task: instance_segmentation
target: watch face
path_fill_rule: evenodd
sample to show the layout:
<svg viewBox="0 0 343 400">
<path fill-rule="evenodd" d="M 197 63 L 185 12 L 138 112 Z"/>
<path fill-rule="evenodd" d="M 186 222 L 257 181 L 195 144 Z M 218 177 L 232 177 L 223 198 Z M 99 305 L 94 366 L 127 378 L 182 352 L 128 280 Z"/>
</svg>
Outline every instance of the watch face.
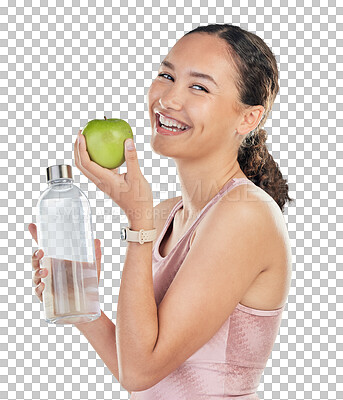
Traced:
<svg viewBox="0 0 343 400">
<path fill-rule="evenodd" d="M 121 238 L 122 240 L 126 240 L 126 230 L 127 229 L 123 228 L 121 230 Z"/>
</svg>

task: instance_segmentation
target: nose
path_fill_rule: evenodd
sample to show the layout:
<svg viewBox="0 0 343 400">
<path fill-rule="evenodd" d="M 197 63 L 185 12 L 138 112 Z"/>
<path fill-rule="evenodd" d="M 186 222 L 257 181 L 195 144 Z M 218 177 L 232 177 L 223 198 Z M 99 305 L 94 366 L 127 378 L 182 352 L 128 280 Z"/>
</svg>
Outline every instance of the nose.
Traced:
<svg viewBox="0 0 343 400">
<path fill-rule="evenodd" d="M 163 93 L 160 98 L 159 101 L 161 108 L 166 110 L 168 109 L 181 110 L 182 108 L 181 93 L 177 93 L 174 89 L 176 88 L 174 87 L 175 88 L 170 88 Z"/>
</svg>

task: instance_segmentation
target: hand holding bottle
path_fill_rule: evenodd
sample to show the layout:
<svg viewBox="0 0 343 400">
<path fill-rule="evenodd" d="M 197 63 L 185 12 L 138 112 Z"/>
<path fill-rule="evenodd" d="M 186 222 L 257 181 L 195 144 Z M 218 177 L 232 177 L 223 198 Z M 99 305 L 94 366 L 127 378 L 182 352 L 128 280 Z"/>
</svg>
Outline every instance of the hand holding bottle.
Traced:
<svg viewBox="0 0 343 400">
<path fill-rule="evenodd" d="M 41 248 L 36 255 L 35 251 L 32 256 L 32 266 L 34 271 L 33 276 L 33 282 L 35 286 L 35 292 L 37 296 L 42 303 L 43 300 L 42 295 L 44 288 L 44 282 L 41 281 L 41 278 L 47 277 L 48 273 L 47 269 L 43 268 L 42 270 L 40 267 L 40 260 L 44 256 L 44 252 Z M 98 284 L 100 279 L 101 263 L 101 254 L 102 256 L 100 244 L 101 243 L 99 239 L 94 239 L 96 263 L 97 266 Z M 28 229 L 38 246 L 37 229 L 36 224 L 32 223 L 28 225 Z"/>
</svg>

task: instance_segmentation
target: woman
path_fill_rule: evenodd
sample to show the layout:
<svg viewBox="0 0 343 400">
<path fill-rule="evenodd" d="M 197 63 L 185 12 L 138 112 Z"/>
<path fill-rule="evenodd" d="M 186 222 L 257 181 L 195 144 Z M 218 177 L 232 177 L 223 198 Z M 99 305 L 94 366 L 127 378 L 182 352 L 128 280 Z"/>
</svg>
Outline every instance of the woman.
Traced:
<svg viewBox="0 0 343 400">
<path fill-rule="evenodd" d="M 128 242 L 118 302 L 116 328 L 103 312 L 99 319 L 87 324 L 77 326 L 122 385 L 132 393 L 131 399 L 198 399 L 225 398 L 258 399 L 256 392 L 262 374 L 275 342 L 291 281 L 291 250 L 286 226 L 282 213 L 286 201 L 290 201 L 287 184 L 266 146 L 266 133 L 262 128 L 270 112 L 279 88 L 277 64 L 274 55 L 261 38 L 236 26 L 226 24 L 200 27 L 188 33 L 178 41 L 161 64 L 159 71 L 148 92 L 148 105 L 152 129 L 151 144 L 154 151 L 175 161 L 181 184 L 182 196 L 164 201 L 154 208 L 151 188 L 140 171 L 136 150 L 125 149 L 127 173 L 118 174 L 118 170 L 107 170 L 90 161 L 82 134 L 75 146 L 75 161 L 78 168 L 121 207 L 127 215 L 130 229 L 135 231 L 156 229 L 157 241 L 142 243 Z M 39 264 L 40 256 L 33 256 L 34 280 L 38 297 L 42 299 L 43 285 L 40 281 Z M 96 240 L 97 263 L 100 274 L 100 242 Z M 36 240 L 36 228 L 32 223 L 29 229 Z"/>
</svg>

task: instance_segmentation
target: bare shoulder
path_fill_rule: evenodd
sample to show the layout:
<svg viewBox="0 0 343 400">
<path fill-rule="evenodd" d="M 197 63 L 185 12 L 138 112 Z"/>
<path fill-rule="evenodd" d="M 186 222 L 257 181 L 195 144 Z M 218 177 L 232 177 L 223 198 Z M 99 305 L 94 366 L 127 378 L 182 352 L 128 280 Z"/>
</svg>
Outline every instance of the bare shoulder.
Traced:
<svg viewBox="0 0 343 400">
<path fill-rule="evenodd" d="M 236 216 L 244 220 L 246 230 L 254 229 L 259 237 L 259 240 L 255 242 L 257 247 L 251 250 L 256 254 L 265 269 L 277 264 L 276 260 L 282 250 L 286 258 L 290 256 L 290 251 L 289 238 L 286 223 L 283 215 L 279 207 L 273 198 L 262 189 L 255 185 L 248 184 L 244 184 L 236 187 L 223 196 L 207 214 L 208 223 L 215 223 L 222 218 L 229 221 Z M 206 223 L 198 229 L 207 229 L 210 227 Z M 230 223 L 226 229 L 230 229 Z"/>
<path fill-rule="evenodd" d="M 260 272 L 248 290 L 241 299 L 241 303 L 249 307 L 265 310 L 275 309 L 280 307 L 286 302 L 291 283 L 292 267 L 292 252 L 286 223 L 281 210 L 272 197 L 262 189 L 254 185 L 244 184 L 236 187 L 222 197 L 208 213 L 205 220 L 198 227 L 198 235 L 205 239 L 208 231 L 220 229 L 221 224 L 225 225 L 224 233 L 218 236 L 218 241 L 223 240 L 225 243 L 225 237 L 233 234 L 232 230 L 240 236 L 242 244 L 241 252 L 246 252 L 252 255 L 251 266 L 255 265 Z"/>
<path fill-rule="evenodd" d="M 208 222 L 202 224 L 207 230 L 209 222 L 214 225 L 223 218 L 229 220 L 234 216 L 246 216 L 245 221 L 249 220 L 249 225 L 245 227 L 247 229 L 254 224 L 254 221 L 265 222 L 261 228 L 266 229 L 266 226 L 270 226 L 278 212 L 275 207 L 276 203 L 269 195 L 260 188 L 254 185 L 247 184 L 243 184 L 235 187 L 220 198 L 209 211 L 205 218 Z M 198 230 L 202 229 L 201 223 Z M 231 229 L 229 225 L 227 229 Z"/>
<path fill-rule="evenodd" d="M 159 236 L 169 215 L 173 208 L 182 198 L 182 196 L 172 198 L 168 199 L 162 201 L 154 207 L 154 217 L 155 227 L 157 231 L 157 234 L 156 239 L 153 243 L 153 247 L 155 243 L 155 242 Z"/>
<path fill-rule="evenodd" d="M 266 192 L 258 186 L 250 184 L 244 184 L 236 187 L 229 192 L 221 199 L 223 200 L 222 205 L 226 203 L 230 205 L 234 204 L 241 210 L 256 214 L 256 218 L 262 212 L 262 216 L 268 228 L 286 229 L 284 217 L 280 208 L 273 198 Z M 223 210 L 225 210 L 223 206 Z"/>
</svg>

